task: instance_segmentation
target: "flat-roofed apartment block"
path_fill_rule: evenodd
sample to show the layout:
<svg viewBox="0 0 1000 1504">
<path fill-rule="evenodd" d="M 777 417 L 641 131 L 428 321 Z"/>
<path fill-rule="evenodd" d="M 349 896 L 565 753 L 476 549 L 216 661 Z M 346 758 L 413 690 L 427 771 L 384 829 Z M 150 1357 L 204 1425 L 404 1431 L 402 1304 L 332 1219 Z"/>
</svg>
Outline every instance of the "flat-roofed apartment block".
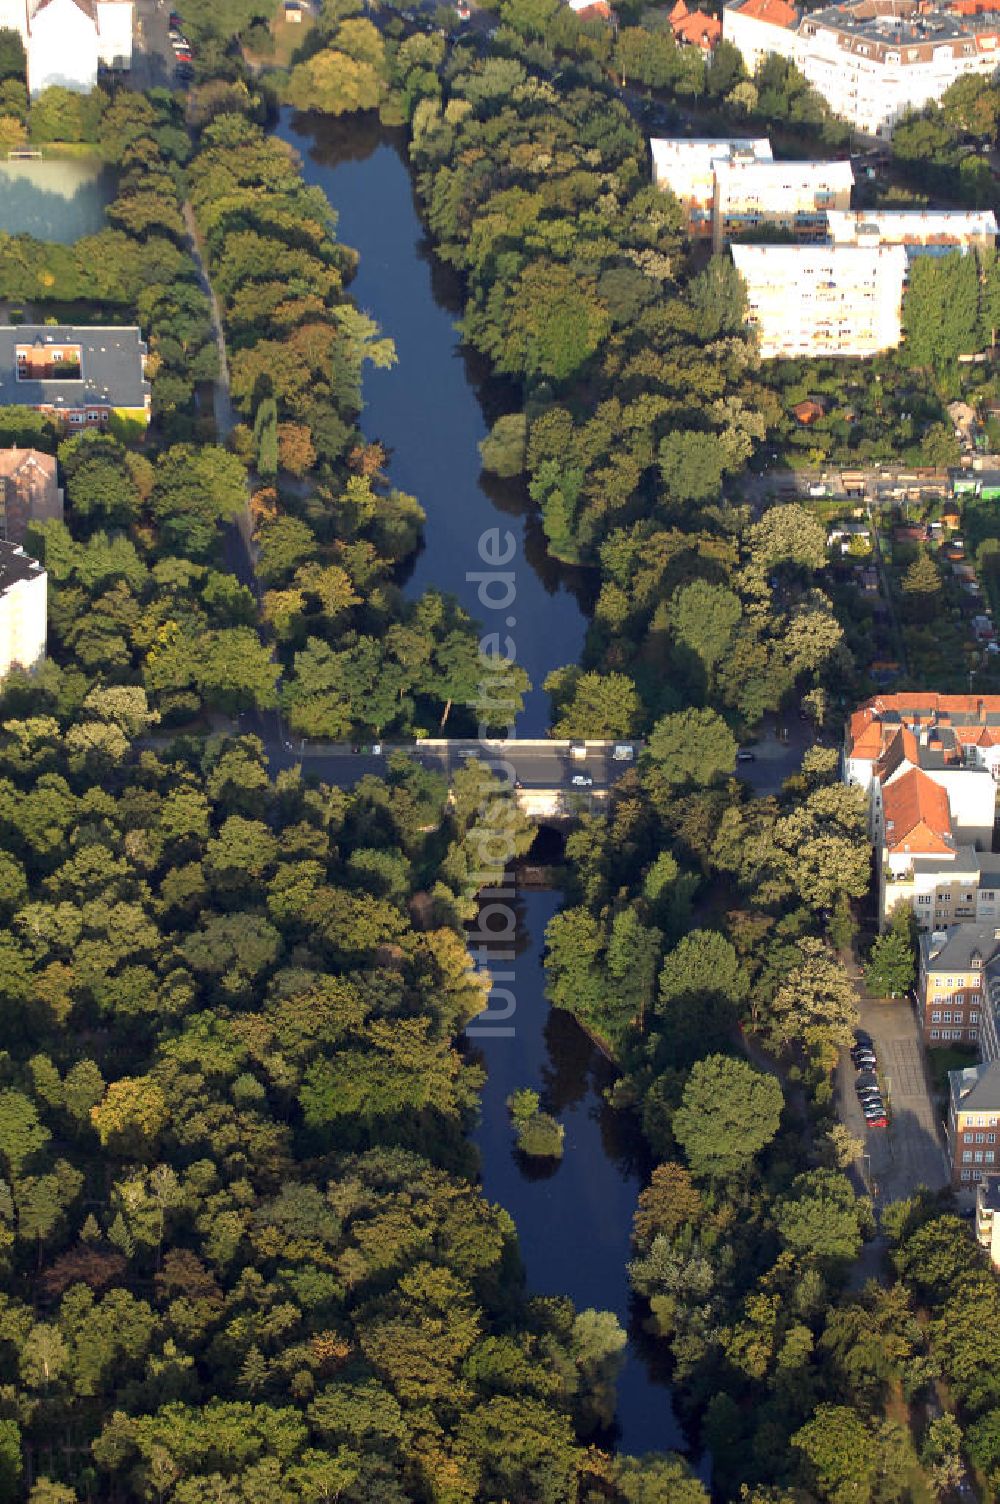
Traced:
<svg viewBox="0 0 1000 1504">
<path fill-rule="evenodd" d="M 757 161 L 736 155 L 715 164 L 715 190 L 713 228 L 713 249 L 720 250 L 733 239 L 765 227 L 781 228 L 808 242 L 823 242 L 827 235 L 827 211 L 849 209 L 854 177 L 849 161 Z"/>
<path fill-rule="evenodd" d="M 827 212 L 829 240 L 836 245 L 870 245 L 893 244 L 902 245 L 911 256 L 919 254 L 942 255 L 957 251 L 994 249 L 998 228 L 994 211 L 922 210 L 848 210 L 834 209 Z"/>
<path fill-rule="evenodd" d="M 882 925 L 900 903 L 910 907 L 921 927 L 939 931 L 963 921 L 1000 922 L 1000 857 L 992 855 L 997 779 L 1000 772 L 1000 697 L 930 695 L 915 691 L 877 697 L 854 712 L 845 727 L 843 778 L 868 792 L 869 830 L 875 853 L 879 887 L 879 918 Z"/>
<path fill-rule="evenodd" d="M 713 233 L 716 187 L 715 164 L 737 157 L 749 161 L 771 161 L 771 142 L 762 138 L 704 138 L 656 139 L 650 141 L 654 182 L 658 187 L 670 190 L 685 209 L 687 233 L 694 238 L 709 239 Z"/>
<path fill-rule="evenodd" d="M 954 1185 L 970 1187 L 996 1172 L 1000 1123 L 1000 1062 L 990 1061 L 949 1073 L 949 1109 L 947 1132 Z"/>
<path fill-rule="evenodd" d="M 1000 17 L 994 0 L 958 0 L 937 6 L 928 0 L 855 0 L 800 14 L 782 0 L 730 0 L 723 11 L 723 36 L 739 49 L 750 72 L 768 52 L 789 58 L 826 100 L 834 113 L 868 135 L 888 136 L 901 116 L 939 98 L 953 82 L 967 74 L 992 75 L 1000 62 Z"/>
<path fill-rule="evenodd" d="M 145 424 L 149 421 L 151 388 L 146 376 L 147 348 L 137 327 L 42 326 L 0 327 L 0 406 L 24 405 L 54 417 L 70 429 L 106 425 L 112 413 Z"/>
<path fill-rule="evenodd" d="M 732 246 L 733 262 L 746 284 L 749 322 L 757 329 L 762 357 L 867 357 L 898 346 L 901 336 L 901 310 L 907 255 L 902 246 L 737 245 Z"/>
<path fill-rule="evenodd" d="M 0 541 L 0 678 L 16 667 L 29 671 L 38 666 L 45 658 L 47 608 L 47 576 L 41 565 L 27 555 L 21 547 L 10 542 Z"/>
</svg>

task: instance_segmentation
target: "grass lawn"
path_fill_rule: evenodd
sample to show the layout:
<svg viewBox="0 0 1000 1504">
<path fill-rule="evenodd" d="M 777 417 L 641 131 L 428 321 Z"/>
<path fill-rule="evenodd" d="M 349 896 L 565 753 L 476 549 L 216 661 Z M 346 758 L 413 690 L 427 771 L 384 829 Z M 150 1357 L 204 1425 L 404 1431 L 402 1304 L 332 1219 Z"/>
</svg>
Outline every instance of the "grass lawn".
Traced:
<svg viewBox="0 0 1000 1504">
<path fill-rule="evenodd" d="M 274 44 L 273 51 L 269 56 L 256 55 L 246 52 L 247 60 L 265 72 L 271 69 L 286 69 L 290 67 L 293 55 L 309 34 L 315 24 L 314 16 L 303 10 L 301 22 L 291 24 L 285 18 L 282 4 L 270 28 Z"/>
</svg>

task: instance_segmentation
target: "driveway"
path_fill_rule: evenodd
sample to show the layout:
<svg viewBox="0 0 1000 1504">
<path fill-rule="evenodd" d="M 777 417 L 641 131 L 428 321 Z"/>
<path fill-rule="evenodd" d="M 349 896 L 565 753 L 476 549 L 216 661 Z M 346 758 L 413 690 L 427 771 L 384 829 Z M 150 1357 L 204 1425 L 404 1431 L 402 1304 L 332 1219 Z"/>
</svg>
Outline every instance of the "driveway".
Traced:
<svg viewBox="0 0 1000 1504">
<path fill-rule="evenodd" d="M 854 1088 L 854 1068 L 845 1049 L 838 1070 L 838 1105 L 841 1119 L 853 1134 L 865 1140 L 865 1171 L 877 1205 L 908 1198 L 921 1185 L 937 1190 L 950 1184 L 950 1176 L 941 1126 L 934 1108 L 925 1068 L 924 1052 L 914 1012 L 908 1000 L 883 1001 L 872 999 L 859 984 L 861 1025 L 873 1038 L 890 1107 L 890 1128 L 867 1130 Z"/>
</svg>

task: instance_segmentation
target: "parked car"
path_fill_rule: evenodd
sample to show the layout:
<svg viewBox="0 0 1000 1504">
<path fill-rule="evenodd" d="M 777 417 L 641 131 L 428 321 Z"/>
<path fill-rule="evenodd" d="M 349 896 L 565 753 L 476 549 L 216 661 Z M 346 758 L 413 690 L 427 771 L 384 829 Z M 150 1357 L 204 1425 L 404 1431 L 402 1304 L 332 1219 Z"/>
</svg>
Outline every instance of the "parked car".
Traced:
<svg viewBox="0 0 1000 1504">
<path fill-rule="evenodd" d="M 862 1044 L 873 1048 L 874 1042 L 871 1035 L 866 1031 L 860 1028 L 854 1029 L 854 1037 L 856 1044 Z"/>
<path fill-rule="evenodd" d="M 456 13 L 459 20 L 464 22 L 469 20 L 471 13 L 469 5 L 464 0 L 460 0 L 456 7 Z"/>
<path fill-rule="evenodd" d="M 754 754 L 751 750 L 741 748 L 737 750 L 736 757 L 736 762 L 752 762 L 756 760 Z"/>
<path fill-rule="evenodd" d="M 626 761 L 631 762 L 634 757 L 634 749 L 631 744 L 621 743 L 614 745 L 612 753 L 613 760 L 618 761 Z"/>
<path fill-rule="evenodd" d="M 886 1129 L 888 1126 L 888 1116 L 884 1115 L 867 1120 L 867 1127 L 874 1129 Z"/>
<path fill-rule="evenodd" d="M 593 785 L 593 779 L 591 775 L 587 774 L 577 774 L 572 777 L 571 782 L 574 787 L 589 787 Z"/>
<path fill-rule="evenodd" d="M 182 25 L 182 19 L 179 13 L 175 10 L 171 10 L 168 19 L 168 23 L 171 29 L 181 30 Z"/>
<path fill-rule="evenodd" d="M 861 1050 L 856 1052 L 852 1052 L 852 1061 L 857 1071 L 876 1069 L 877 1065 L 877 1057 L 873 1051 Z"/>
</svg>

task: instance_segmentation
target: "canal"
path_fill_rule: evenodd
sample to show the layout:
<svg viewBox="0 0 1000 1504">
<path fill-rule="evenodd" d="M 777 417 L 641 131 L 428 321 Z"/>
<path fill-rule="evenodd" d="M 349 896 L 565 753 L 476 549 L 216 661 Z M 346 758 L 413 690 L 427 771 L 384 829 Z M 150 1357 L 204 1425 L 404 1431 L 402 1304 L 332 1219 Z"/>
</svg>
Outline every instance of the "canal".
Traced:
<svg viewBox="0 0 1000 1504">
<path fill-rule="evenodd" d="M 74 158 L 12 159 L 0 161 L 0 233 L 31 235 L 40 240 L 69 244 L 84 236 L 96 233 L 105 227 L 105 212 L 115 193 L 116 175 L 114 169 L 99 161 Z"/>
<path fill-rule="evenodd" d="M 479 541 L 492 528 L 510 529 L 518 541 L 518 552 L 506 569 L 513 573 L 514 598 L 502 621 L 491 619 L 488 627 L 509 634 L 534 686 L 516 726 L 519 736 L 545 736 L 549 722 L 549 701 L 541 686 L 551 669 L 580 661 L 587 624 L 589 578 L 549 560 L 537 514 L 521 487 L 483 474 L 477 447 L 495 416 L 514 405 L 498 383 L 491 383 L 481 362 L 461 346 L 455 325 L 462 311 L 461 290 L 453 273 L 433 258 L 414 204 L 408 171 L 398 148 L 371 123 L 283 113 L 276 133 L 301 151 L 306 180 L 323 188 L 338 214 L 338 237 L 360 253 L 360 269 L 349 290 L 360 308 L 372 315 L 395 342 L 399 363 L 388 371 L 365 368 L 363 424 L 367 437 L 380 439 L 391 451 L 389 473 L 394 486 L 417 497 L 427 512 L 425 542 L 406 585 L 412 597 L 432 586 L 455 595 L 476 620 L 487 615 L 477 597 L 479 585 L 468 577 L 484 570 Z"/>
<path fill-rule="evenodd" d="M 292 115 L 285 111 L 276 133 L 299 149 L 307 182 L 321 187 L 338 214 L 338 236 L 361 255 L 352 295 L 395 341 L 400 363 L 390 371 L 366 371 L 364 431 L 390 448 L 392 483 L 417 496 L 427 511 L 426 540 L 407 587 L 411 595 L 433 585 L 456 594 L 474 616 L 483 616 L 467 574 L 478 569 L 478 540 L 488 529 L 509 527 L 518 540 L 512 634 L 536 688 L 517 727 L 520 735 L 545 735 L 550 717 L 541 684 L 550 669 L 579 660 L 587 625 L 586 581 L 548 560 L 533 509 L 518 488 L 495 487 L 481 472 L 477 447 L 504 400 L 457 338 L 455 323 L 461 311 L 460 288 L 432 256 L 414 204 L 409 176 L 399 147 L 373 124 Z M 615 1443 L 627 1453 L 685 1448 L 661 1360 L 631 1310 L 626 1268 L 632 1217 L 647 1169 L 640 1137 L 603 1099 L 614 1072 L 571 1016 L 548 1006 L 542 960 L 545 927 L 562 902 L 558 892 L 521 891 L 513 902 L 516 925 L 513 961 L 493 964 L 495 980 L 513 996 L 513 1013 L 498 1025 L 485 1016 L 469 1028 L 469 1045 L 488 1068 L 477 1135 L 485 1194 L 506 1207 L 516 1222 L 529 1288 L 541 1294 L 569 1296 L 576 1307 L 614 1311 L 630 1336 L 619 1384 Z M 516 1154 L 505 1099 L 517 1087 L 533 1087 L 565 1128 L 564 1156 L 555 1166 L 528 1165 Z"/>
</svg>

